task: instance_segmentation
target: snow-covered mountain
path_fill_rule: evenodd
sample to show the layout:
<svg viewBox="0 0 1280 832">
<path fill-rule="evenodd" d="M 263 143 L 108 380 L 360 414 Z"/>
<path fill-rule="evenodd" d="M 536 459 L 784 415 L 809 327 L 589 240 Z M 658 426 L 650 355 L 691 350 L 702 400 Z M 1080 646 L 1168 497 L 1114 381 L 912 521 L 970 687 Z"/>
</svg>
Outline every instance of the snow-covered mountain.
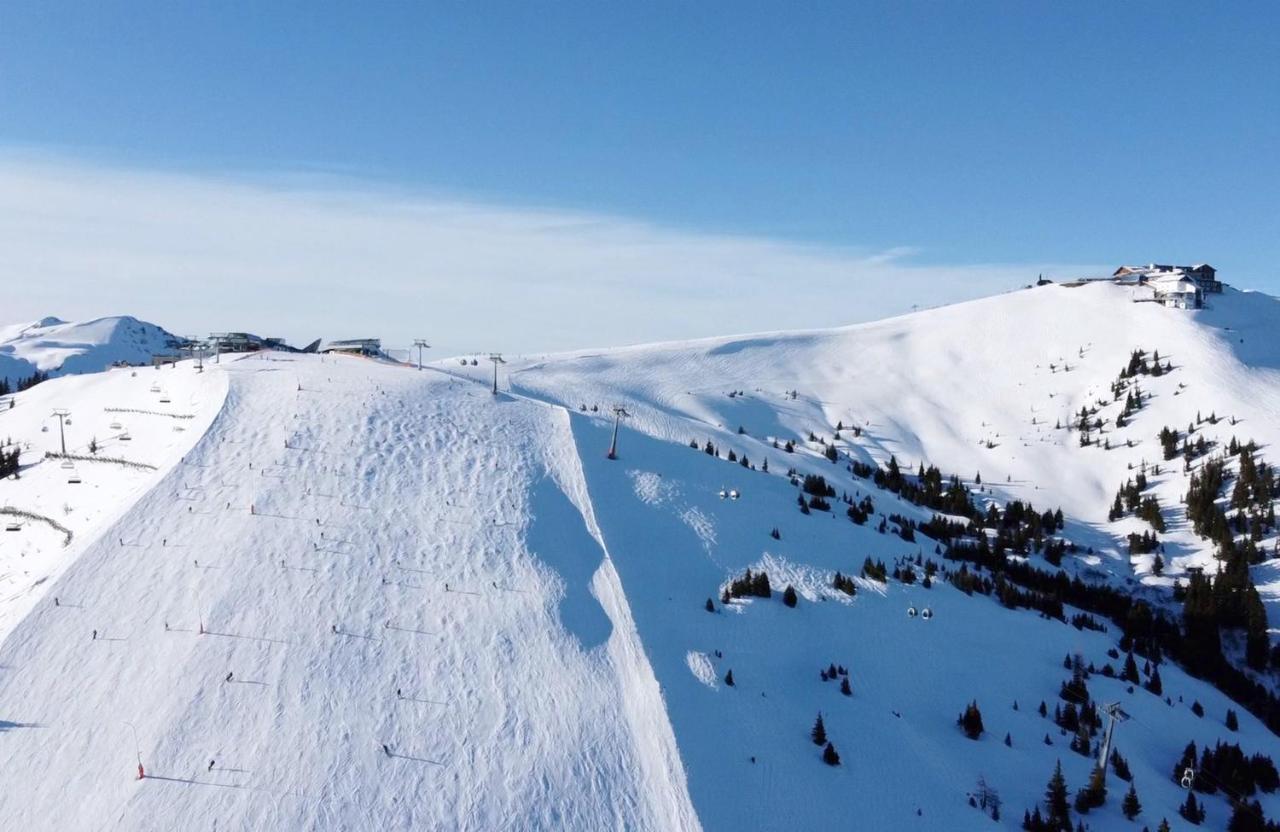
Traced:
<svg viewBox="0 0 1280 832">
<path fill-rule="evenodd" d="M 14 384 L 39 372 L 55 375 L 98 372 L 118 362 L 137 364 L 150 362 L 152 355 L 172 353 L 179 338 L 157 326 L 128 316 L 113 316 L 75 324 L 50 316 L 35 322 L 0 327 L 0 378 Z"/>
<path fill-rule="evenodd" d="M 1195 313 L 1135 302 L 1123 288 L 1096 285 L 1041 287 L 848 329 L 728 338 L 513 360 L 490 395 L 488 368 L 447 360 L 423 371 L 351 358 L 261 353 L 216 365 L 59 378 L 18 395 L 0 430 L 22 444 L 20 479 L 0 481 L 0 504 L 54 520 L 74 535 L 27 517 L 0 547 L 0 822 L 8 829 L 487 829 L 1017 829 L 1028 809 L 1045 813 L 1044 788 L 1059 761 L 1072 796 L 1089 781 L 1102 732 L 1088 730 L 1094 707 L 1117 703 L 1128 716 L 1114 736 L 1143 807 L 1131 823 L 1121 808 L 1128 783 L 1111 767 L 1104 804 L 1070 818 L 1095 830 L 1192 826 L 1178 814 L 1189 793 L 1172 776 L 1187 744 L 1239 743 L 1245 755 L 1280 756 L 1277 713 L 1260 694 L 1223 693 L 1225 670 L 1181 667 L 1197 655 L 1152 620 L 1181 625 L 1180 595 L 1194 571 L 1216 570 L 1215 544 L 1194 531 L 1181 498 L 1222 457 L 1225 475 L 1216 503 L 1228 513 L 1244 464 L 1265 467 L 1280 435 L 1280 302 L 1231 289 Z M 1191 764 L 1205 828 L 1226 828 L 1234 796 L 1260 800 L 1257 812 L 1280 817 L 1280 799 L 1261 759 L 1242 776 L 1222 752 Z M 1154 530 L 1131 509 L 1111 519 L 1117 489 L 1142 472 L 1164 526 L 1156 552 L 1130 553 L 1129 535 Z M 1224 661 L 1265 690 L 1275 688 L 1275 669 L 1245 667 L 1244 628 L 1221 627 Z M 1276 620 L 1277 561 L 1259 556 L 1246 571 Z M 66 438 L 80 483 L 44 453 L 61 447 L 53 408 L 73 410 Z M 732 591 L 747 569 L 768 574 L 769 594 Z M 828 765 L 810 735 L 818 714 L 840 765 Z M 983 728 L 971 740 L 956 719 L 972 702 Z M 1179 433 L 1171 461 L 1157 437 L 1166 426 Z M 1271 552 L 1277 532 L 1259 527 L 1255 550 Z M 1226 450 L 1253 439 L 1251 462 Z M 1258 515 L 1263 497 L 1244 495 L 1244 512 Z M 614 407 L 625 408 L 613 460 Z M 151 464 L 144 472 L 93 456 Z"/>
</svg>

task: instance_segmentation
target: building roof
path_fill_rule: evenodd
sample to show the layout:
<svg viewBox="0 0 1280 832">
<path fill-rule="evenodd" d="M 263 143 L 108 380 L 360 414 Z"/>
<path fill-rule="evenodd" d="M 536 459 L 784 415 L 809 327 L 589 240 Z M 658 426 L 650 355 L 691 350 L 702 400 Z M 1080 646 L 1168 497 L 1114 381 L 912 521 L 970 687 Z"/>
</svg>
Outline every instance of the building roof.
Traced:
<svg viewBox="0 0 1280 832">
<path fill-rule="evenodd" d="M 1198 284 L 1180 272 L 1154 278 L 1150 281 L 1157 294 L 1194 294 L 1201 289 Z"/>
</svg>

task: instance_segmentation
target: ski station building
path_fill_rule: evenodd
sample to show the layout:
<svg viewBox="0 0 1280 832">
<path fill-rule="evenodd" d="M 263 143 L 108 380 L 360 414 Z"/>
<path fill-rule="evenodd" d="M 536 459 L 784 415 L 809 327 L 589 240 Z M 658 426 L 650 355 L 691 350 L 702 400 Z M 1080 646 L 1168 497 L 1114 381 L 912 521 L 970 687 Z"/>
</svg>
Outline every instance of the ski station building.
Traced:
<svg viewBox="0 0 1280 832">
<path fill-rule="evenodd" d="M 1190 266 L 1154 264 L 1142 266 L 1121 266 L 1112 274 L 1112 280 L 1121 285 L 1132 286 L 1143 291 L 1141 296 L 1135 296 L 1135 300 L 1157 302 L 1167 307 L 1182 309 L 1198 309 L 1204 306 L 1205 295 L 1222 293 L 1223 285 L 1217 278 L 1215 268 L 1207 264 L 1198 264 Z"/>
<path fill-rule="evenodd" d="M 382 355 L 381 340 L 377 338 L 359 338 L 355 339 L 336 340 L 328 342 L 324 347 L 322 352 L 370 357 Z"/>
</svg>

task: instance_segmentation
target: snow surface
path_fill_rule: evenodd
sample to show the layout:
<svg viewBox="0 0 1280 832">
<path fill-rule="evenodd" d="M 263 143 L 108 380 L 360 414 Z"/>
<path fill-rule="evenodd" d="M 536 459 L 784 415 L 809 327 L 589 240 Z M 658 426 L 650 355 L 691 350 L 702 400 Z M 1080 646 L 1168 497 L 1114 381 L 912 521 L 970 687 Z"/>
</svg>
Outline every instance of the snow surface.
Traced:
<svg viewBox="0 0 1280 832">
<path fill-rule="evenodd" d="M 65 322 L 55 317 L 47 317 L 35 322 L 0 327 L 0 377 L 12 382 L 29 377 L 38 370 L 56 375 L 61 374 L 99 372 L 117 362 L 133 364 L 150 363 L 152 355 L 172 353 L 175 336 L 155 325 L 127 316 L 117 316 L 76 323 Z"/>
<path fill-rule="evenodd" d="M 823 512 L 798 513 L 786 467 L 825 474 L 839 489 L 873 496 L 877 513 L 928 516 L 822 458 L 808 432 L 830 439 L 837 419 L 865 428 L 839 445 L 857 459 L 932 462 L 968 477 L 980 470 L 989 495 L 1066 511 L 1069 536 L 1094 546 L 1097 556 L 1063 562 L 1160 597 L 1187 565 L 1210 562 L 1207 546 L 1180 527 L 1181 466 L 1156 482 L 1178 552 L 1161 580 L 1120 544 L 1132 521 L 1108 523 L 1105 512 L 1132 464 L 1159 458 L 1158 428 L 1185 427 L 1199 409 L 1223 418 L 1205 434 L 1257 439 L 1266 458 L 1280 434 L 1280 302 L 1231 290 L 1197 313 L 1132 303 L 1124 289 L 1044 287 L 843 330 L 749 336 L 512 361 L 498 397 L 488 394 L 489 369 L 446 360 L 423 372 L 352 358 L 262 354 L 195 373 L 188 362 L 158 375 L 190 378 L 207 428 L 154 455 L 156 482 L 97 505 L 69 484 L 43 498 L 105 519 L 78 535 L 56 578 L 0 645 L 0 827 L 42 829 L 828 829 L 1016 829 L 1060 758 L 1072 790 L 1083 785 L 1091 765 L 1035 707 L 1056 705 L 1064 654 L 1077 652 L 1101 667 L 1119 634 L 1083 631 L 950 588 L 861 581 L 854 599 L 829 588 L 834 570 L 856 574 L 865 556 L 891 559 L 933 550 Z M 1172 823 L 1184 795 L 1168 774 L 1186 742 L 1224 739 L 1280 759 L 1280 740 L 1239 707 L 1240 732 L 1225 730 L 1226 697 L 1164 664 L 1164 699 L 1095 674 L 1089 689 L 1133 715 L 1116 733 L 1146 807 L 1139 824 Z M 1052 424 L 1102 396 L 1136 347 L 1167 355 L 1176 371 L 1140 384 L 1155 397 L 1115 439 L 1133 438 L 1134 448 L 1087 448 Z M 718 604 L 720 588 L 746 568 L 767 568 L 777 591 L 790 581 L 801 598 L 794 610 L 774 598 Z M 97 376 L 52 381 L 17 396 L 16 414 L 60 405 L 34 399 L 52 388 L 89 403 Z M 1108 804 L 1086 818 L 1092 830 L 1135 829 L 1118 811 L 1124 784 L 1111 778 Z M 1005 809 L 998 825 L 966 803 L 980 775 L 1001 793 Z M 827 768 L 807 734 L 819 711 L 844 765 Z M 709 439 L 772 469 L 756 472 L 687 447 Z M 976 743 L 958 732 L 955 716 L 976 698 L 988 732 Z M 849 667 L 853 697 L 818 677 L 829 662 Z M 57 462 L 41 462 L 0 492 L 11 501 Z M 617 460 L 606 460 L 614 404 L 626 405 Z M 1208 828 L 1224 828 L 1229 808 L 1222 796 L 1208 797 Z M 99 396 L 146 402 L 150 391 L 124 388 Z M 133 725 L 148 778 L 136 782 Z M 772 449 L 772 437 L 799 441 L 795 455 Z M 52 534 L 24 557 L 51 557 Z M 932 621 L 904 615 L 911 604 L 934 610 Z M 1280 815 L 1280 796 L 1261 796 L 1268 815 Z"/>
</svg>

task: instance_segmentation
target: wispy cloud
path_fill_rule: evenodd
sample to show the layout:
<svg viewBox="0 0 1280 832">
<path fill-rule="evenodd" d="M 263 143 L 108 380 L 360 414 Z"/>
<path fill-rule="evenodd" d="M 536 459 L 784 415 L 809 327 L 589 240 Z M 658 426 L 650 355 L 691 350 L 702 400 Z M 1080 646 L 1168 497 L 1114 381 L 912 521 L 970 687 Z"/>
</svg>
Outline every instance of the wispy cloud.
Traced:
<svg viewBox="0 0 1280 832">
<path fill-rule="evenodd" d="M 0 283 L 7 287 L 5 317 L 14 321 L 54 314 L 71 319 L 130 313 L 187 334 L 236 328 L 303 341 L 316 337 L 380 336 L 392 346 L 423 336 L 442 348 L 437 354 L 475 350 L 541 351 L 768 329 L 840 325 L 989 293 L 1026 283 L 1038 273 L 1076 274 L 1089 268 L 1046 264 L 944 266 L 912 264 L 913 249 L 862 250 L 808 245 L 766 238 L 689 232 L 616 216 L 481 203 L 324 178 L 239 178 L 132 170 L 10 153 L 0 158 Z"/>
</svg>

